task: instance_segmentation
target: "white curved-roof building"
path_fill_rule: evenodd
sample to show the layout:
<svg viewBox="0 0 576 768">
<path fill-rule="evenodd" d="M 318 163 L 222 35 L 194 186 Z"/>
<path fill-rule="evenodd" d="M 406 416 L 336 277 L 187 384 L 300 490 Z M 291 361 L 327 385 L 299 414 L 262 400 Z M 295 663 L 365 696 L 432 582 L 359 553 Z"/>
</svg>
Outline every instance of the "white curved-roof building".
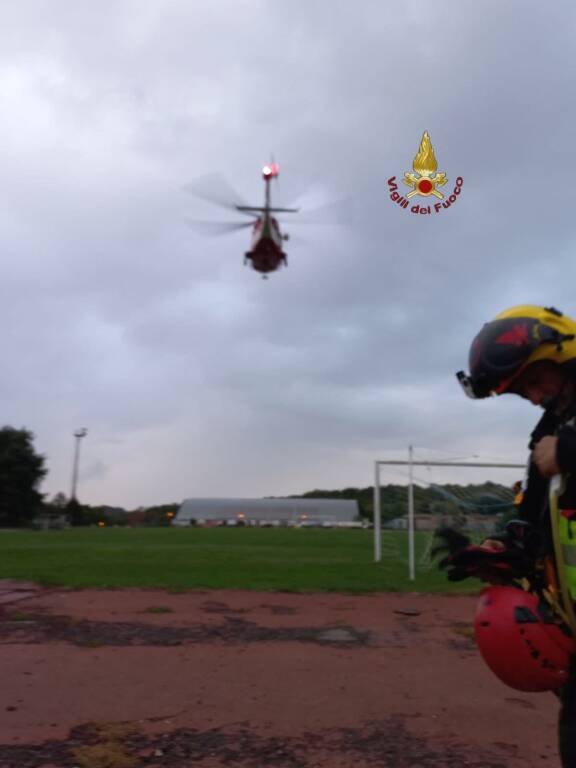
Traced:
<svg viewBox="0 0 576 768">
<path fill-rule="evenodd" d="M 261 499 L 213 498 L 191 498 L 184 500 L 172 522 L 174 526 L 188 526 L 195 523 L 221 522 L 226 523 L 230 521 L 249 523 L 309 524 L 339 524 L 352 522 L 358 519 L 358 506 L 355 500 L 325 499 L 299 499 L 283 498 Z"/>
</svg>

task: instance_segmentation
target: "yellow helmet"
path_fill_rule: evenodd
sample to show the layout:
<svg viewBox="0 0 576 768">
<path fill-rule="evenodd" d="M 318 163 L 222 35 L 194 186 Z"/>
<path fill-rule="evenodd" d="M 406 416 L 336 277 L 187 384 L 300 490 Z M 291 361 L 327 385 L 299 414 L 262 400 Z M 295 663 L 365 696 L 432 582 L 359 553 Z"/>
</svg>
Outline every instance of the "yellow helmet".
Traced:
<svg viewBox="0 0 576 768">
<path fill-rule="evenodd" d="M 576 322 L 552 307 L 542 307 L 534 305 L 519 305 L 499 313 L 494 320 L 484 325 L 472 343 L 469 355 L 469 376 L 462 371 L 456 374 L 467 395 L 474 398 L 483 398 L 493 394 L 501 394 L 507 391 L 514 380 L 530 365 L 538 361 L 545 360 L 560 364 L 576 359 Z"/>
</svg>

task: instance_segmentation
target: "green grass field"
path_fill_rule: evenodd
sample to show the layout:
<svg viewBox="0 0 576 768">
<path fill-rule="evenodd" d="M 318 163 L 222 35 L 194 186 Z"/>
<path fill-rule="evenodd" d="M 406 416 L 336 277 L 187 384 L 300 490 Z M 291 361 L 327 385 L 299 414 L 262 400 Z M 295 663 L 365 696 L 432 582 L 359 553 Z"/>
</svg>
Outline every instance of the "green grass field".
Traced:
<svg viewBox="0 0 576 768">
<path fill-rule="evenodd" d="M 382 544 L 383 562 L 373 563 L 373 532 L 364 530 L 222 528 L 211 529 L 137 528 L 89 528 L 60 531 L 0 531 L 0 577 L 30 580 L 48 585 L 62 585 L 70 587 L 153 587 L 180 590 L 197 588 L 359 592 L 402 591 L 467 593 L 477 591 L 479 582 L 469 581 L 459 585 L 451 585 L 442 573 L 422 559 L 430 543 L 430 534 L 417 534 L 416 545 L 417 578 L 413 582 L 408 579 L 407 554 L 407 534 L 402 532 L 384 532 Z"/>
</svg>

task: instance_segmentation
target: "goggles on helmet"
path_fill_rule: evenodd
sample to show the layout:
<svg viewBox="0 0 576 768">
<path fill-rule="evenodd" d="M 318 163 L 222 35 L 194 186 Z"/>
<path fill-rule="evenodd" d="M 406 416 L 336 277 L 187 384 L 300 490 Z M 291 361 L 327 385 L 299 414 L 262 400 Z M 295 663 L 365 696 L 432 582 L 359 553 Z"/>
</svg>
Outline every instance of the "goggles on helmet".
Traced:
<svg viewBox="0 0 576 768">
<path fill-rule="evenodd" d="M 513 381 L 529 363 L 534 352 L 544 344 L 553 344 L 560 350 L 563 341 L 573 339 L 574 335 L 566 335 L 534 318 L 526 317 L 509 317 L 495 320 L 486 324 L 472 342 L 469 358 L 470 375 L 460 370 L 456 375 L 465 393 L 472 398 L 484 398 L 494 394 L 500 394 L 508 390 Z"/>
</svg>

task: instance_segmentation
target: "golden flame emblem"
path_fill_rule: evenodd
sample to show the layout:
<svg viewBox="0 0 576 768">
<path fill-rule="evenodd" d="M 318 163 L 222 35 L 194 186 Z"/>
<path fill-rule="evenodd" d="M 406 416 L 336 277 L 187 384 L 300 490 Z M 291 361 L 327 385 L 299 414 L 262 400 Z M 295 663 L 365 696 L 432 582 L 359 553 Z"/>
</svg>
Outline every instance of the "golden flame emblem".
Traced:
<svg viewBox="0 0 576 768">
<path fill-rule="evenodd" d="M 444 172 L 436 173 L 438 166 L 428 132 L 424 131 L 419 149 L 414 159 L 412 167 L 416 175 L 409 172 L 405 172 L 403 182 L 413 190 L 406 195 L 407 199 L 417 194 L 426 197 L 432 195 L 440 199 L 445 196 L 437 190 L 437 186 L 443 186 L 448 180 Z"/>
</svg>

